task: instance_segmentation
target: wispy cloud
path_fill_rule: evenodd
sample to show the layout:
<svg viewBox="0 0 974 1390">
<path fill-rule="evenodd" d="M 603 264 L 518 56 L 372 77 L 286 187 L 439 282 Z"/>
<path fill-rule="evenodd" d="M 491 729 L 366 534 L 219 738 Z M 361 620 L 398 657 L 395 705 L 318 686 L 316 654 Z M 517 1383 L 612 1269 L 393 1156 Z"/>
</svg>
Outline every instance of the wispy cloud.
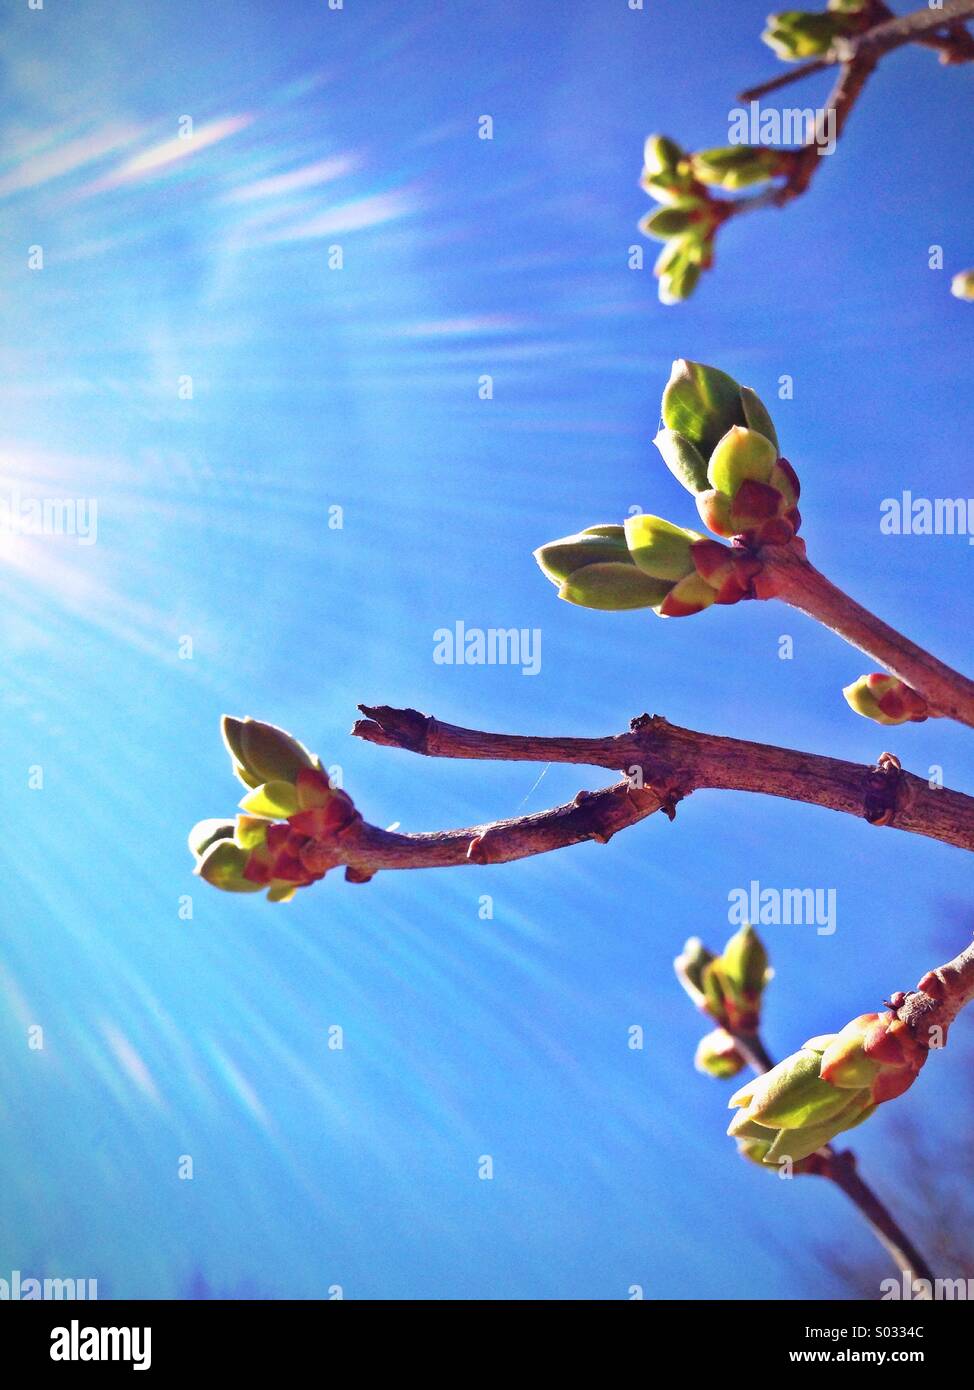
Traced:
<svg viewBox="0 0 974 1390">
<path fill-rule="evenodd" d="M 48 183 L 112 153 L 133 141 L 137 133 L 135 126 L 117 125 L 81 137 L 65 140 L 58 134 L 52 135 L 49 148 L 39 150 L 35 147 L 23 153 L 15 167 L 0 177 L 0 197 L 4 197 Z"/>
<path fill-rule="evenodd" d="M 259 240 L 263 244 L 297 241 L 345 233 L 380 225 L 411 214 L 417 210 L 418 202 L 408 190 L 395 190 L 388 193 L 374 195 L 351 201 L 320 211 L 309 217 L 263 233 Z"/>
<path fill-rule="evenodd" d="M 213 121 L 197 127 L 191 135 L 176 136 L 156 144 L 127 160 L 103 177 L 88 185 L 84 192 L 89 193 L 100 192 L 135 183 L 166 172 L 174 165 L 235 134 L 250 124 L 253 116 L 242 114 Z"/>
<path fill-rule="evenodd" d="M 226 200 L 232 202 L 245 202 L 277 197 L 320 185 L 353 172 L 358 166 L 358 161 L 352 155 L 341 155 L 321 160 L 288 172 L 269 176 L 239 186 L 226 195 Z"/>
</svg>

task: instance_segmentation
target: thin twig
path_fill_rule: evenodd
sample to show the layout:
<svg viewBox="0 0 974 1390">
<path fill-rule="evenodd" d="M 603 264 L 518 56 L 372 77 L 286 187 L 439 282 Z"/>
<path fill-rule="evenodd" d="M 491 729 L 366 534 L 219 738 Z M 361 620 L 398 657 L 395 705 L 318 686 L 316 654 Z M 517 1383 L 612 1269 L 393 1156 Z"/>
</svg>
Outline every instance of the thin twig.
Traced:
<svg viewBox="0 0 974 1390">
<path fill-rule="evenodd" d="M 974 16 L 974 0 L 947 0 L 938 8 L 928 6 L 902 16 L 895 16 L 860 35 L 840 42 L 836 47 L 840 59 L 846 45 L 857 55 L 870 53 L 878 57 L 911 42 L 923 42 L 940 29 L 950 29 Z"/>
<path fill-rule="evenodd" d="M 803 79 L 832 65 L 835 60 L 820 58 L 791 68 L 773 78 L 740 92 L 738 99 L 746 102 L 757 100 L 763 96 Z"/>
<path fill-rule="evenodd" d="M 933 1282 L 933 1273 L 923 1256 L 902 1229 L 887 1207 L 859 1174 L 854 1153 L 850 1150 L 836 1151 L 829 1146 L 826 1150 L 822 1175 L 836 1184 L 854 1204 L 876 1237 L 903 1273 L 907 1274 L 912 1282 L 917 1279 Z"/>
<path fill-rule="evenodd" d="M 926 699 L 932 713 L 950 718 L 974 728 L 974 682 L 951 668 L 890 627 L 853 600 L 812 566 L 797 546 L 764 547 L 761 553 L 763 570 L 756 583 L 758 597 L 776 597 L 814 618 L 872 657 Z"/>
</svg>

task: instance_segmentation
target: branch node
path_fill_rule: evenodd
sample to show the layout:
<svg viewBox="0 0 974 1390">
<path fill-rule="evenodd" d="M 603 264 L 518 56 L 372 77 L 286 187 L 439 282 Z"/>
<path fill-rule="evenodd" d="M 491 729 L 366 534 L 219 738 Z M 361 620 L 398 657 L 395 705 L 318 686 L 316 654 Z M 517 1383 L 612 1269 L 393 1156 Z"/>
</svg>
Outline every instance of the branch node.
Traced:
<svg viewBox="0 0 974 1390">
<path fill-rule="evenodd" d="M 344 877 L 346 882 L 354 884 L 361 884 L 368 883 L 374 876 L 374 872 L 354 867 L 353 865 L 346 865 Z"/>
<path fill-rule="evenodd" d="M 662 732 L 672 727 L 663 716 L 656 714 L 650 716 L 647 712 L 630 719 L 630 731 L 639 732 L 650 730 L 654 732 Z"/>
<path fill-rule="evenodd" d="M 928 971 L 917 984 L 917 991 L 921 992 L 938 1001 L 942 1001 L 946 996 L 947 992 L 945 983 L 937 971 Z M 905 1000 L 905 996 L 901 1001 L 900 1007 Z"/>
<path fill-rule="evenodd" d="M 891 753 L 883 752 L 874 767 L 867 773 L 863 814 L 868 823 L 879 826 L 888 826 L 893 824 L 896 814 L 906 803 L 907 790 L 899 759 Z"/>
<path fill-rule="evenodd" d="M 487 849 L 484 842 L 486 836 L 482 835 L 477 835 L 469 842 L 466 853 L 467 861 L 474 864 L 483 865 L 489 863 L 489 859 Z"/>
</svg>

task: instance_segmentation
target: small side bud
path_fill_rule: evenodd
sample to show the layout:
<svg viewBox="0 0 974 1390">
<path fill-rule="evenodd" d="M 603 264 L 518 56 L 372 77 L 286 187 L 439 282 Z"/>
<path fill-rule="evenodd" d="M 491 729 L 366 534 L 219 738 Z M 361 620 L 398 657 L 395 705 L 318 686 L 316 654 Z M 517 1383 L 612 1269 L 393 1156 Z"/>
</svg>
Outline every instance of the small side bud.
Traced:
<svg viewBox="0 0 974 1390">
<path fill-rule="evenodd" d="M 929 716 L 929 708 L 925 699 L 910 687 L 896 677 L 885 673 L 875 672 L 862 676 L 841 691 L 848 704 L 857 714 L 883 725 L 897 725 L 909 722 L 924 722 Z"/>
<path fill-rule="evenodd" d="M 762 39 L 783 61 L 798 61 L 827 54 L 837 37 L 854 32 L 858 26 L 853 17 L 838 13 L 818 13 L 793 10 L 770 15 Z"/>
<path fill-rule="evenodd" d="M 694 1060 L 695 1068 L 699 1071 L 719 1079 L 728 1079 L 738 1074 L 746 1064 L 744 1058 L 738 1050 L 733 1037 L 723 1028 L 717 1027 L 701 1039 L 696 1050 Z"/>
<path fill-rule="evenodd" d="M 293 782 L 300 768 L 313 766 L 313 759 L 306 749 L 287 732 L 273 725 L 249 718 L 239 720 L 230 716 L 224 716 L 221 722 L 221 732 L 238 774 L 252 787 L 265 782 L 280 781 Z"/>
<path fill-rule="evenodd" d="M 728 978 L 743 995 L 758 997 L 771 977 L 766 948 L 750 924 L 745 924 L 728 941 L 722 954 L 724 969 Z"/>
<path fill-rule="evenodd" d="M 663 206 L 648 214 L 640 221 L 639 228 L 647 236 L 662 241 L 681 236 L 699 225 L 709 220 L 705 206 L 699 199 L 685 198 L 673 202 L 667 206 Z"/>
<path fill-rule="evenodd" d="M 200 820 L 190 831 L 187 841 L 190 852 L 197 858 L 202 857 L 210 846 L 220 840 L 232 840 L 234 836 L 234 821 L 211 819 Z"/>
<path fill-rule="evenodd" d="M 950 288 L 953 295 L 960 299 L 969 301 L 974 300 L 974 269 L 955 274 L 952 279 Z"/>
<path fill-rule="evenodd" d="M 692 155 L 690 161 L 693 174 L 699 182 L 733 191 L 766 181 L 782 172 L 790 154 L 764 146 L 735 145 L 701 151 Z"/>
<path fill-rule="evenodd" d="M 677 169 L 685 153 L 676 142 L 665 136 L 655 134 L 647 137 L 644 147 L 644 167 L 647 174 L 653 176 L 670 173 Z"/>
<path fill-rule="evenodd" d="M 707 1003 L 703 988 L 703 978 L 706 968 L 714 959 L 714 955 L 703 944 L 700 938 L 694 937 L 687 940 L 681 953 L 674 959 L 674 970 L 682 987 L 696 1007 L 706 1011 Z"/>
<path fill-rule="evenodd" d="M 244 876 L 248 858 L 247 852 L 231 840 L 222 838 L 210 845 L 199 862 L 195 871 L 199 877 L 221 890 L 231 892 L 248 892 L 259 891 L 260 885 L 252 883 Z"/>
<path fill-rule="evenodd" d="M 712 487 L 733 499 L 743 481 L 752 480 L 768 485 L 778 456 L 776 447 L 763 435 L 746 427 L 734 426 L 720 440 L 711 454 L 708 465 L 708 479 Z"/>
</svg>

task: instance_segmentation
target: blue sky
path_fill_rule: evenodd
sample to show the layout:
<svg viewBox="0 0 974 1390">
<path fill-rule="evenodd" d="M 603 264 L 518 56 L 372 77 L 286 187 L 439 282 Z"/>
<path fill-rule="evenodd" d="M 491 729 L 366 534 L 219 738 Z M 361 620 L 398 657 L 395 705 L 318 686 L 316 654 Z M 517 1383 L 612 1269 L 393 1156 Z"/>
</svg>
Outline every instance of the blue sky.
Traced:
<svg viewBox="0 0 974 1390">
<path fill-rule="evenodd" d="M 854 1261 L 873 1249 L 842 1197 L 814 1181 L 784 1184 L 739 1161 L 725 1136 L 727 1089 L 691 1069 L 702 1025 L 674 984 L 670 962 L 688 934 L 723 944 L 729 891 L 748 884 L 836 889 L 837 932 L 771 926 L 767 1042 L 779 1054 L 871 1007 L 965 944 L 970 871 L 959 851 L 773 800 L 706 792 L 613 840 L 509 866 L 381 875 L 361 888 L 331 877 L 286 907 L 221 895 L 192 879 L 184 834 L 200 816 L 231 814 L 237 797 L 217 732 L 223 710 L 282 723 L 323 755 L 371 821 L 432 830 L 537 810 L 612 779 L 594 770 L 432 762 L 350 739 L 357 701 L 407 704 L 476 727 L 555 734 L 614 733 L 644 709 L 695 727 L 871 762 L 885 748 L 963 788 L 972 770 L 962 731 L 937 722 L 883 731 L 848 713 L 839 690 L 871 664 L 809 621 L 774 604 L 748 604 L 662 624 L 651 613 L 597 614 L 561 605 L 530 559 L 537 543 L 640 506 L 693 526 L 696 513 L 651 446 L 670 360 L 681 355 L 719 365 L 762 393 L 803 482 L 804 531 L 812 560 L 869 607 L 968 670 L 971 552 L 965 537 L 883 537 L 879 504 L 889 495 L 968 496 L 973 412 L 969 382 L 974 309 L 948 296 L 949 274 L 972 264 L 969 76 L 918 49 L 886 61 L 810 194 L 785 212 L 745 218 L 721 235 L 718 266 L 686 306 L 661 308 L 650 272 L 627 265 L 647 201 L 637 184 L 644 136 L 663 129 L 693 148 L 723 143 L 736 90 L 778 70 L 759 38 L 767 3 L 657 5 L 386 2 L 146 4 L 48 3 L 4 19 L 1 496 L 96 499 L 98 540 L 0 535 L 0 778 L 7 812 L 0 959 L 0 1122 L 4 1128 L 0 1269 L 97 1278 L 103 1296 L 180 1297 L 193 1287 L 272 1297 L 590 1298 L 787 1298 L 845 1293 L 819 1256 L 830 1240 Z M 434 664 L 434 630 L 455 624 L 541 629 L 542 671 Z M 938 1134 L 958 1056 L 946 1053 L 895 1109 Z M 898 1120 L 890 1108 L 855 1136 L 864 1171 L 890 1197 L 899 1183 L 884 1147 Z M 791 88 L 800 105 L 822 104 L 827 83 Z M 781 375 L 794 378 L 794 400 L 776 399 Z M 186 115 L 195 139 L 173 145 Z"/>
</svg>

